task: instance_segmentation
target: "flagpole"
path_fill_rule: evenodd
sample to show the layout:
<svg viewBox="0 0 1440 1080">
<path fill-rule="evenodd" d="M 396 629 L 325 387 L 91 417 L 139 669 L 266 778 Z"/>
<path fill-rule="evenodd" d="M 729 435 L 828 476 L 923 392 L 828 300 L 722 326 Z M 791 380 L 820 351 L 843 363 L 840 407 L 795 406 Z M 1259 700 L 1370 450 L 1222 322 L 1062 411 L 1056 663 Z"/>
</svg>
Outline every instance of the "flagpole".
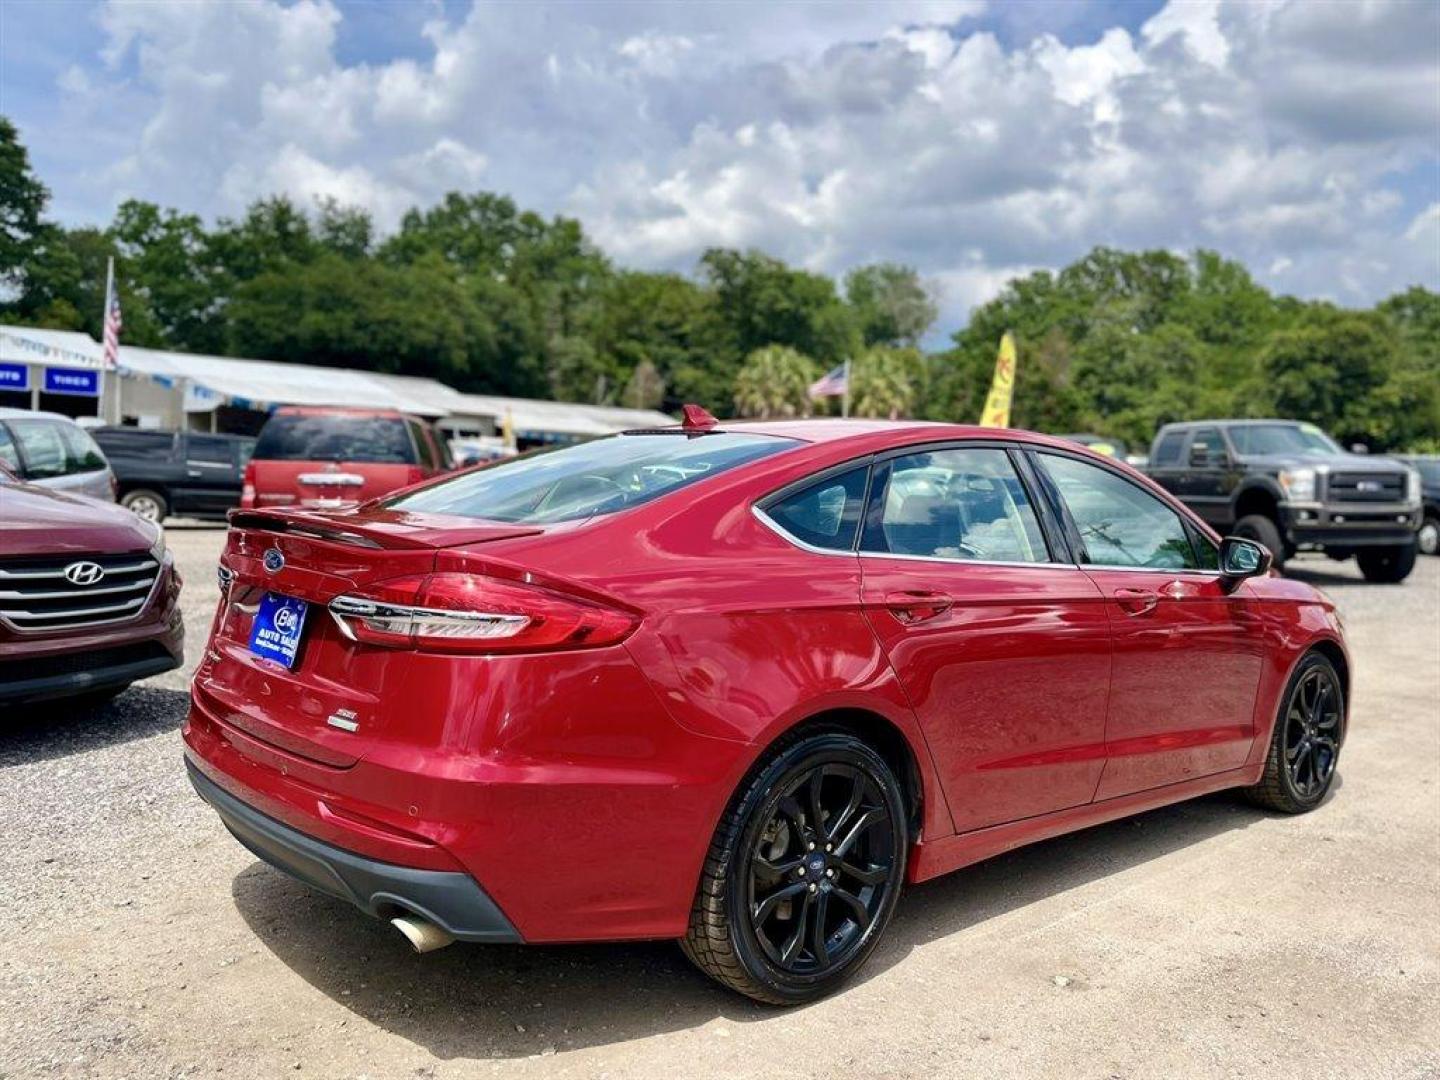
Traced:
<svg viewBox="0 0 1440 1080">
<path fill-rule="evenodd" d="M 848 356 L 844 364 L 844 391 L 842 397 L 842 418 L 848 418 L 849 414 L 850 396 L 850 385 L 851 361 Z"/>
<path fill-rule="evenodd" d="M 112 404 L 110 400 L 111 383 L 104 345 L 104 341 L 113 299 L 114 277 L 114 258 L 110 255 L 107 259 L 107 274 L 102 315 L 102 355 L 99 378 L 100 402 L 100 418 L 107 423 L 115 423 L 114 417 L 118 415 L 118 400 Z M 119 383 L 117 378 L 114 382 L 114 392 L 118 397 Z"/>
</svg>

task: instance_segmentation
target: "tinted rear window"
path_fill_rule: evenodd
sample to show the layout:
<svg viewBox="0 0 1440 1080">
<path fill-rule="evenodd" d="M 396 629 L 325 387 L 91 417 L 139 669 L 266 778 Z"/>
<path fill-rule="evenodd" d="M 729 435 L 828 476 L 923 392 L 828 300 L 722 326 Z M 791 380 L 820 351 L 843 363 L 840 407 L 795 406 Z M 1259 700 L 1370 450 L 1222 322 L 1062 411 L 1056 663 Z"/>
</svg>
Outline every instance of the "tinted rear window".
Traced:
<svg viewBox="0 0 1440 1080">
<path fill-rule="evenodd" d="M 267 421 L 256 443 L 253 458 L 262 460 L 338 461 L 415 464 L 415 451 L 404 421 L 397 417 L 329 415 L 276 415 Z"/>
<path fill-rule="evenodd" d="M 1178 464 L 1181 456 L 1181 448 L 1186 434 L 1184 430 L 1173 430 L 1162 435 L 1156 445 L 1151 458 L 1151 466 Z"/>
<path fill-rule="evenodd" d="M 451 514 L 511 523 L 538 524 L 580 519 L 630 508 L 736 467 L 796 446 L 795 440 L 742 433 L 719 433 L 693 437 L 666 434 L 626 435 L 522 457 L 444 481 L 391 501 L 388 505 L 405 510 Z"/>
</svg>

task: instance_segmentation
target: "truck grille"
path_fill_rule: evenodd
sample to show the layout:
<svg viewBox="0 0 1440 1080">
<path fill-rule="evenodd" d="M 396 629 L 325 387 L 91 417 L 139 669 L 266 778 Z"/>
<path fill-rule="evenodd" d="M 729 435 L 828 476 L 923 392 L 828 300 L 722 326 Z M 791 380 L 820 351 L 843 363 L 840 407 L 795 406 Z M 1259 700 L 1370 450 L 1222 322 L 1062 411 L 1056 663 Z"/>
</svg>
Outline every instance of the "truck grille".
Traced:
<svg viewBox="0 0 1440 1080">
<path fill-rule="evenodd" d="M 1395 503 L 1404 501 L 1406 486 L 1406 476 L 1402 473 L 1353 473 L 1337 472 L 1330 475 L 1328 483 L 1328 501 L 1351 503 Z"/>
<path fill-rule="evenodd" d="M 142 610 L 154 586 L 160 567 L 154 558 L 144 553 L 125 555 L 66 556 L 0 560 L 0 620 L 21 631 L 42 632 L 125 620 L 136 616 Z"/>
</svg>

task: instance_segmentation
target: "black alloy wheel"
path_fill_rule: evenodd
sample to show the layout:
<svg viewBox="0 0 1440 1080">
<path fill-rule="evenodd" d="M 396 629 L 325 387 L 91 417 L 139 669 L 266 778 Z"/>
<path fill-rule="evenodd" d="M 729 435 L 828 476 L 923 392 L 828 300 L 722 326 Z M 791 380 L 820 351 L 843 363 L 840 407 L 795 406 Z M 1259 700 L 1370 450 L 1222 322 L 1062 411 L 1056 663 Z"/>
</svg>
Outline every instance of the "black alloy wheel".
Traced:
<svg viewBox="0 0 1440 1080">
<path fill-rule="evenodd" d="M 890 768 L 875 750 L 852 735 L 835 732 L 804 736 L 777 752 L 741 794 L 717 831 L 683 948 L 701 969 L 734 989 L 767 1003 L 794 1004 L 832 991 L 861 964 L 877 942 L 894 909 L 903 878 L 908 841 L 903 794 Z"/>
<path fill-rule="evenodd" d="M 1338 756 L 1340 723 L 1338 686 L 1331 673 L 1318 666 L 1307 671 L 1293 692 L 1286 712 L 1285 761 L 1291 784 L 1302 797 L 1313 797 L 1328 784 Z"/>
<path fill-rule="evenodd" d="M 1269 808 L 1288 813 L 1304 812 L 1319 804 L 1333 782 L 1344 733 L 1345 708 L 1342 688 L 1337 672 L 1327 657 L 1313 652 L 1302 660 L 1291 680 L 1281 706 L 1261 783 L 1247 790 L 1253 800 Z"/>
</svg>

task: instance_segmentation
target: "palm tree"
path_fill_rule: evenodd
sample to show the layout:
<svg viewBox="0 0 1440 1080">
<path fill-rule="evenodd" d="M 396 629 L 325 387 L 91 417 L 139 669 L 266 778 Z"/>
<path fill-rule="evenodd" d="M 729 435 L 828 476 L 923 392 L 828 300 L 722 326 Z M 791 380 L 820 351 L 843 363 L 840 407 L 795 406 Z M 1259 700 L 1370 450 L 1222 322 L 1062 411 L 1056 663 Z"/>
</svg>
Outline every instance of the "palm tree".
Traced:
<svg viewBox="0 0 1440 1080">
<path fill-rule="evenodd" d="M 912 412 L 919 397 L 922 362 L 915 350 L 876 346 L 860 354 L 851 365 L 851 415 L 897 419 Z"/>
<path fill-rule="evenodd" d="M 809 358 L 788 346 L 770 345 L 755 350 L 749 355 L 736 376 L 734 400 L 737 412 L 742 416 L 765 418 L 807 415 L 811 408 L 807 390 L 817 377 L 816 364 Z"/>
</svg>

